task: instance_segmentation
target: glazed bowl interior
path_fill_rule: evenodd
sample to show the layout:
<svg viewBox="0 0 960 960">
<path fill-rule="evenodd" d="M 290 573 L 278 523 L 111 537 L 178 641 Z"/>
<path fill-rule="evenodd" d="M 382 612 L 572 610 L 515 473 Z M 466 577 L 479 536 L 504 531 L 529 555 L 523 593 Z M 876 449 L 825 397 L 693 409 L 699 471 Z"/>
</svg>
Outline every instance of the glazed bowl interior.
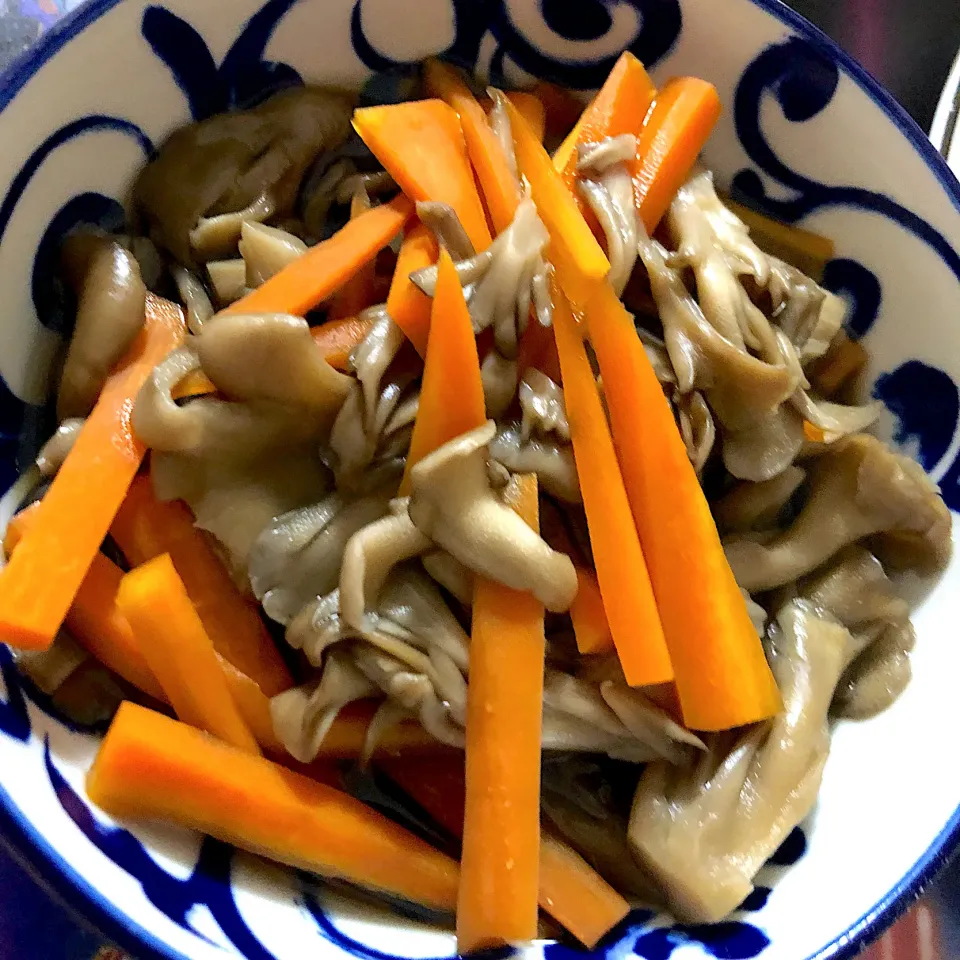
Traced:
<svg viewBox="0 0 960 960">
<path fill-rule="evenodd" d="M 211 0 L 206 1 L 96 0 L 53 29 L 0 83 L 0 282 L 6 306 L 0 321 L 0 448 L 5 486 L 51 424 L 44 406 L 49 368 L 64 321 L 50 292 L 50 254 L 65 231 L 81 222 L 117 223 L 135 170 L 173 128 L 298 80 L 358 88 L 377 72 L 405 73 L 427 55 L 444 54 L 499 84 L 522 85 L 539 76 L 582 91 L 598 86 L 622 48 L 631 48 L 661 81 L 675 74 L 695 74 L 716 83 L 726 109 L 704 158 L 724 188 L 780 219 L 830 236 L 837 246 L 824 283 L 850 301 L 849 331 L 863 337 L 871 356 L 863 387 L 887 404 L 880 432 L 918 460 L 939 484 L 950 508 L 960 508 L 960 392 L 960 188 L 922 134 L 883 91 L 824 37 L 775 0 L 625 0 L 611 4 L 538 0 Z M 348 954 L 373 960 L 449 956 L 455 946 L 449 929 L 406 920 L 176 828 L 112 822 L 85 800 L 83 778 L 97 747 L 98 734 L 67 725 L 13 670 L 9 653 L 1 647 L 5 691 L 0 702 L 0 834 L 53 889 L 137 957 L 286 958 Z M 954 642 L 960 569 L 956 560 L 936 584 L 908 583 L 918 600 L 913 682 L 894 707 L 872 721 L 838 725 L 816 812 L 758 878 L 758 892 L 732 920 L 712 928 L 672 927 L 668 918 L 635 914 L 598 949 L 612 955 L 800 958 L 851 955 L 896 916 L 954 846 L 960 827 L 960 767 L 952 759 L 957 724 L 953 711 L 960 650 Z"/>
</svg>

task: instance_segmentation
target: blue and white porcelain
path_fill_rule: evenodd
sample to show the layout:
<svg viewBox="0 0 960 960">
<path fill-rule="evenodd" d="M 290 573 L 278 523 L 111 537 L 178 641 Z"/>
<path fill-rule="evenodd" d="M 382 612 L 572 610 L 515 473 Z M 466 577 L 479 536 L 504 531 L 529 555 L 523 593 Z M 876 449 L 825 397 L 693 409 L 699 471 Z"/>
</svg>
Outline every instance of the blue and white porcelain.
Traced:
<svg viewBox="0 0 960 960">
<path fill-rule="evenodd" d="M 863 71 L 776 0 L 166 0 L 94 0 L 57 25 L 0 82 L 0 483 L 6 484 L 45 428 L 45 375 L 64 323 L 48 281 L 51 254 L 64 231 L 80 221 L 116 222 L 136 168 L 175 126 L 301 80 L 359 88 L 376 72 L 402 73 L 426 55 L 445 54 L 500 83 L 521 85 L 538 75 L 584 91 L 599 84 L 621 49 L 631 48 L 662 80 L 674 74 L 695 73 L 717 84 L 726 110 L 706 154 L 722 185 L 778 217 L 833 237 L 837 251 L 825 281 L 851 302 L 850 332 L 869 344 L 871 389 L 888 405 L 882 430 L 941 483 L 948 505 L 960 510 L 960 187 L 918 128 Z M 347 901 L 332 890 L 180 829 L 113 822 L 85 800 L 83 780 L 99 742 L 96 732 L 70 728 L 15 673 L 9 653 L 0 646 L 0 834 L 51 887 L 140 960 L 159 958 L 298 960 L 303 957 L 401 960 L 451 955 L 452 934 Z M 778 960 L 853 956 L 909 903 L 960 837 L 960 765 L 957 761 L 960 560 L 931 591 L 920 585 L 913 683 L 895 707 L 873 721 L 837 728 L 816 814 L 787 841 L 740 912 L 717 927 L 672 927 L 667 919 L 636 913 L 597 950 L 615 960 L 635 955 L 648 960 L 757 957 Z M 530 950 L 563 960 L 570 948 L 540 943 Z"/>
</svg>

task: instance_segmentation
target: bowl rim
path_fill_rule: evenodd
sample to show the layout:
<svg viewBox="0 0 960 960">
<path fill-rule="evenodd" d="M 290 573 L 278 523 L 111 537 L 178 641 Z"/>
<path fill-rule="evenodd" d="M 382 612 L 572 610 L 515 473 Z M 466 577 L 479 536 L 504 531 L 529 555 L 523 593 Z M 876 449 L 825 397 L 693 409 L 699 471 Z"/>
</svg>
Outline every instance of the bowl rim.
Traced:
<svg viewBox="0 0 960 960">
<path fill-rule="evenodd" d="M 7 793 L 0 785 L 0 842 L 40 885 L 71 910 L 83 922 L 142 960 L 188 960 L 107 900 L 70 866 L 10 800 Z M 960 182 L 934 144 L 898 101 L 870 73 L 821 30 L 781 0 L 747 0 L 769 14 L 835 62 L 887 117 L 925 162 L 956 209 L 960 212 Z M 858 954 L 911 907 L 960 846 L 960 804 L 945 825 L 907 873 L 876 904 L 806 960 L 847 960 Z M 6 109 L 32 77 L 69 42 L 124 0 L 86 0 L 70 11 L 0 73 L 0 112 Z"/>
</svg>

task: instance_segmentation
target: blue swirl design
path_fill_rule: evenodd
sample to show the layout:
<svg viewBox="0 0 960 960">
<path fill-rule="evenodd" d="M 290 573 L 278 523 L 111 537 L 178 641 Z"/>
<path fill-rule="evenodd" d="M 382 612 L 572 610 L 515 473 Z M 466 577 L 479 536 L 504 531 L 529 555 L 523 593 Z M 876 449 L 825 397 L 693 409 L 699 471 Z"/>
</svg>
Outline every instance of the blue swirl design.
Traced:
<svg viewBox="0 0 960 960">
<path fill-rule="evenodd" d="M 807 122 L 828 107 L 837 90 L 841 73 L 836 63 L 813 44 L 799 37 L 793 37 L 765 49 L 745 70 L 735 92 L 734 121 L 738 138 L 756 167 L 793 195 L 784 200 L 770 195 L 756 169 L 741 169 L 732 180 L 733 197 L 783 222 L 794 223 L 821 207 L 842 206 L 883 216 L 926 244 L 960 281 L 960 256 L 946 238 L 920 216 L 883 194 L 860 187 L 827 185 L 810 179 L 787 166 L 768 143 L 759 124 L 763 97 L 772 92 L 789 122 Z M 915 450 L 924 468 L 939 475 L 945 503 L 960 511 L 960 455 L 944 468 L 942 463 L 960 422 L 957 388 L 946 372 L 912 359 L 877 380 L 873 394 L 885 404 L 898 422 L 894 438 L 899 445 Z M 854 259 L 836 258 L 825 266 L 823 285 L 847 299 L 851 306 L 847 329 L 854 339 L 865 335 L 877 319 L 882 299 L 882 286 L 874 273 Z"/>
<path fill-rule="evenodd" d="M 12 739 L 27 743 L 31 732 L 31 726 L 24 696 L 21 688 L 19 675 L 14 664 L 11 651 L 4 645 L 0 645 L 0 669 L 6 689 L 6 701 L 0 701 L 0 732 Z"/>
<path fill-rule="evenodd" d="M 552 56 L 518 28 L 511 14 L 511 0 L 451 0 L 456 34 L 452 45 L 438 54 L 472 71 L 479 65 L 481 42 L 490 33 L 496 44 L 489 70 L 491 82 L 504 83 L 504 60 L 508 57 L 520 68 L 536 76 L 576 89 L 591 89 L 600 86 L 623 49 L 623 44 L 605 56 L 588 59 L 562 59 Z M 539 11 L 546 31 L 567 41 L 589 43 L 600 40 L 611 31 L 615 8 L 622 6 L 632 10 L 638 21 L 637 33 L 626 47 L 650 68 L 667 54 L 679 36 L 682 28 L 680 0 L 581 0 L 575 4 L 565 0 L 540 0 Z M 411 70 L 417 65 L 390 56 L 389 51 L 377 50 L 364 34 L 362 23 L 362 0 L 355 0 L 351 18 L 351 40 L 355 51 L 365 65 L 376 72 Z"/>
<path fill-rule="evenodd" d="M 269 0 L 248 20 L 218 68 L 202 36 L 191 25 L 162 6 L 151 5 L 144 11 L 141 27 L 142 35 L 158 58 L 166 65 L 185 97 L 194 120 L 201 120 L 226 109 L 251 107 L 282 89 L 302 84 L 301 75 L 287 64 L 265 61 L 263 55 L 276 27 L 298 0 Z"/>
</svg>

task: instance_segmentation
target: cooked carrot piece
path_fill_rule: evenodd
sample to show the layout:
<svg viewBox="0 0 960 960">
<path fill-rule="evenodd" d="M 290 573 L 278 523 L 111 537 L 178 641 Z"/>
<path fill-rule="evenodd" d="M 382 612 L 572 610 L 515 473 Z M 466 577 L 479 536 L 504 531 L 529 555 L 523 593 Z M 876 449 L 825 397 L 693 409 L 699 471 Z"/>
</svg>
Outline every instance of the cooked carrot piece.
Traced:
<svg viewBox="0 0 960 960">
<path fill-rule="evenodd" d="M 687 178 L 716 123 L 721 111 L 719 96 L 713 85 L 698 78 L 682 77 L 670 80 L 658 93 L 645 124 L 639 134 L 636 160 L 631 172 L 634 180 L 637 209 L 648 233 L 652 233 L 666 211 L 675 194 Z"/>
<path fill-rule="evenodd" d="M 592 948 L 602 936 L 623 919 L 629 911 L 629 904 L 581 857 L 563 842 L 546 832 L 541 831 L 539 857 L 539 905 L 587 946 Z M 377 766 L 453 837 L 462 837 L 466 786 L 462 757 L 402 758 L 377 760 Z"/>
<path fill-rule="evenodd" d="M 617 653 L 628 682 L 637 686 L 669 681 L 673 673 L 643 551 L 634 524 L 611 435 L 584 344 L 565 296 L 554 286 L 554 326 L 563 377 L 568 420 L 603 604 Z"/>
<path fill-rule="evenodd" d="M 223 743 L 194 728 L 126 701 L 115 716 L 86 782 L 90 799 L 112 816 L 167 820 L 297 868 L 343 879 L 438 909 L 453 910 L 457 899 L 458 873 L 457 863 L 349 795 L 272 762 Z"/>
<path fill-rule="evenodd" d="M 599 586 L 595 575 L 585 568 L 577 566 L 578 590 L 577 595 L 570 609 L 571 618 L 578 650 L 582 654 L 599 654 L 614 650 L 614 645 Z"/>
<path fill-rule="evenodd" d="M 389 202 L 373 208 L 352 220 L 330 238 L 312 247 L 261 285 L 227 307 L 223 312 L 230 313 L 278 312 L 302 316 L 328 298 L 354 276 L 397 236 L 413 212 L 413 203 L 401 194 Z"/>
<path fill-rule="evenodd" d="M 111 526 L 111 533 L 131 564 L 141 565 L 163 554 L 169 555 L 217 651 L 257 684 L 268 697 L 292 687 L 293 680 L 252 602 L 243 596 L 193 520 L 188 508 L 180 501 L 161 502 L 154 496 L 149 479 L 143 475 L 134 481 Z"/>
<path fill-rule="evenodd" d="M 408 197 L 416 201 L 435 201 L 449 204 L 457 214 L 464 228 L 477 250 L 486 249 L 491 239 L 482 205 L 476 187 L 459 120 L 455 111 L 440 99 L 433 99 L 357 109 L 354 114 L 353 125 L 359 135 Z"/>
<path fill-rule="evenodd" d="M 781 707 L 780 695 L 740 591 L 727 562 L 712 515 L 669 406 L 637 334 L 633 321 L 608 284 L 596 284 L 584 310 L 601 373 L 622 475 L 647 564 L 674 671 L 685 724 L 696 730 L 720 730 L 752 723 L 774 715 Z M 612 621 L 612 612 L 605 592 L 604 602 Z M 602 550 L 594 553 L 599 568 Z"/>
<path fill-rule="evenodd" d="M 336 320 L 353 317 L 374 303 L 375 279 L 375 257 L 361 266 L 353 276 L 348 279 L 334 295 L 330 304 L 329 315 L 331 319 Z M 352 197 L 350 207 L 350 220 L 354 221 L 371 209 L 370 198 L 361 190 Z"/>
<path fill-rule="evenodd" d="M 592 101 L 584 110 L 574 128 L 554 154 L 553 161 L 555 169 L 562 173 L 565 182 L 571 190 L 576 176 L 577 146 L 624 134 L 639 134 L 656 93 L 656 88 L 642 64 L 632 53 L 624 52 L 611 70 L 603 86 Z"/>
<path fill-rule="evenodd" d="M 523 117 L 531 129 L 542 143 L 546 132 L 546 111 L 544 103 L 536 94 L 529 91 L 509 91 L 505 95 Z"/>
<path fill-rule="evenodd" d="M 423 458 L 450 440 L 483 424 L 486 418 L 477 346 L 468 310 L 452 259 L 444 249 L 440 254 L 437 288 L 433 301 L 432 316 L 418 410 L 400 489 L 401 497 L 410 491 L 410 470 Z"/>
<path fill-rule="evenodd" d="M 311 329 L 312 338 L 320 349 L 327 363 L 343 372 L 347 371 L 350 354 L 366 337 L 375 322 L 371 318 L 360 316 L 349 316 L 344 318 L 330 320 Z"/>
<path fill-rule="evenodd" d="M 126 357 L 108 379 L 95 406 L 69 454 L 44 497 L 35 523 L 28 530 L 8 566 L 0 574 L 0 636 L 4 642 L 28 649 L 47 649 L 56 635 L 145 454 L 145 447 L 133 434 L 129 418 L 136 395 L 156 364 L 181 343 L 187 329 L 180 308 L 148 293 L 145 326 Z"/>
<path fill-rule="evenodd" d="M 455 110 L 459 118 L 468 154 L 477 176 L 496 233 L 503 231 L 511 222 L 520 199 L 519 185 L 508 163 L 507 158 L 488 121 L 483 109 L 464 82 L 453 68 L 436 60 L 430 60 L 424 66 L 424 82 L 429 93 L 441 98 Z"/>
<path fill-rule="evenodd" d="M 426 355 L 432 300 L 410 280 L 410 274 L 437 262 L 439 252 L 437 242 L 431 230 L 418 222 L 407 233 L 401 247 L 386 303 L 388 314 L 400 327 L 422 358 Z"/>
<path fill-rule="evenodd" d="M 457 908 L 457 944 L 460 953 L 501 944 L 534 939 L 537 930 L 538 878 L 540 839 L 540 753 L 545 643 L 543 606 L 532 595 L 477 576 L 473 597 L 465 755 L 466 786 L 460 885 Z M 536 475 L 519 476 L 515 510 L 531 528 L 540 531 Z"/>
<path fill-rule="evenodd" d="M 575 259 L 579 269 L 585 276 L 595 280 L 604 278 L 609 270 L 609 262 L 580 211 L 575 199 L 554 167 L 551 159 L 522 116 L 510 102 L 506 100 L 505 107 L 509 115 L 519 171 L 529 180 L 533 198 L 540 216 L 553 238 L 559 237 Z"/>
<path fill-rule="evenodd" d="M 123 576 L 117 596 L 117 608 L 130 624 L 144 657 L 180 719 L 189 724 L 214 735 L 242 750 L 258 754 L 259 749 L 231 694 L 212 643 L 168 554 L 163 554 Z"/>
</svg>

